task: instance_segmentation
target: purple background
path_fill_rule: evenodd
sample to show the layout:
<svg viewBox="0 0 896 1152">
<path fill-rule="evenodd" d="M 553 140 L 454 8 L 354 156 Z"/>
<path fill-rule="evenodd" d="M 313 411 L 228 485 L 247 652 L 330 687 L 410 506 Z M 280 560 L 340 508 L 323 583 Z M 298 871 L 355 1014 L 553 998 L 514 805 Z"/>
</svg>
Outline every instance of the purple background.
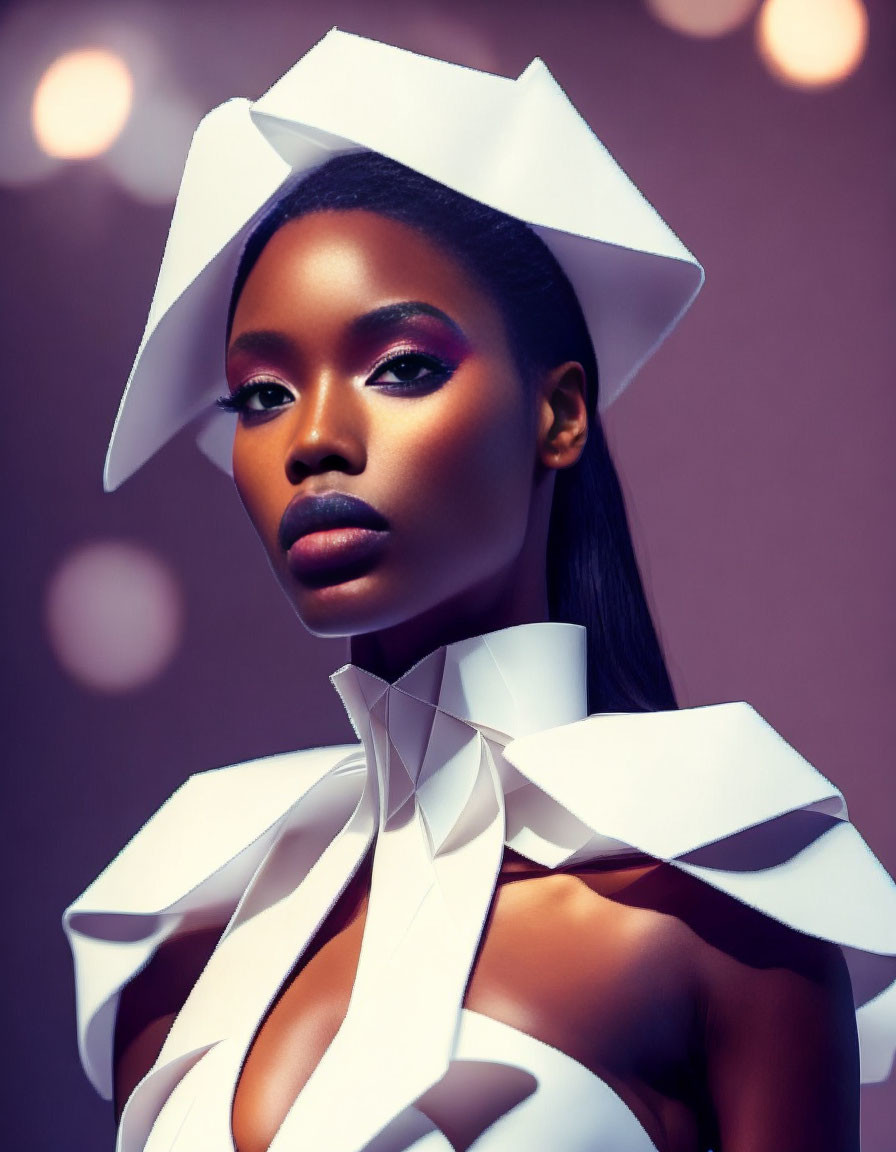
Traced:
<svg viewBox="0 0 896 1152">
<path fill-rule="evenodd" d="M 892 751 L 896 742 L 893 495 L 896 478 L 894 361 L 896 134 L 896 8 L 887 0 L 870 0 L 871 47 L 858 73 L 838 87 L 807 94 L 772 81 L 756 56 L 749 27 L 719 41 L 692 41 L 658 26 L 634 0 L 527 2 L 510 5 L 305 2 L 218 3 L 116 5 L 117 13 L 150 30 L 181 81 L 205 109 L 234 94 L 257 96 L 332 25 L 515 76 L 539 54 L 610 149 L 707 268 L 707 284 L 692 313 L 611 411 L 607 423 L 625 488 L 645 578 L 682 704 L 747 699 L 848 795 L 852 817 L 889 871 L 896 872 Z M 171 210 L 133 202 L 90 163 L 70 166 L 34 189 L 0 192 L 5 475 L 3 580 L 6 922 L 6 1143 L 17 1150 L 112 1147 L 112 1117 L 81 1076 L 74 1045 L 72 977 L 58 916 L 153 810 L 191 772 L 262 754 L 347 737 L 347 724 L 323 673 L 343 662 L 340 645 L 309 647 L 271 577 L 231 486 L 181 437 L 113 496 L 101 494 L 100 467 L 117 404 L 144 322 Z M 60 671 L 45 641 L 42 618 L 46 579 L 69 548 L 108 535 L 145 542 L 165 556 L 183 584 L 187 611 L 184 641 L 166 673 L 140 692 L 116 698 L 89 693 Z M 894 1081 L 864 1089 L 865 1152 L 884 1152 L 896 1098 Z"/>
</svg>

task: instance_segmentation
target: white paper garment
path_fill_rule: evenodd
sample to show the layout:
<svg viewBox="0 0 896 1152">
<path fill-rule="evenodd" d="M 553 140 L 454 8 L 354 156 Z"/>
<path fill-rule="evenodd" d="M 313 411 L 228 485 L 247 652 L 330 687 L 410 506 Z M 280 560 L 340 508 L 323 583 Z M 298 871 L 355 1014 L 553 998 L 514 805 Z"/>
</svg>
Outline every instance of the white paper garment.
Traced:
<svg viewBox="0 0 896 1152">
<path fill-rule="evenodd" d="M 841 794 L 744 703 L 671 712 L 586 716 L 584 631 L 555 622 L 507 629 L 439 649 L 392 685 L 349 665 L 332 677 L 361 740 L 360 745 L 288 754 L 192 777 L 65 914 L 75 960 L 81 1057 L 99 1092 L 110 1096 L 112 1031 L 120 988 L 149 961 L 161 941 L 196 924 L 230 922 L 150 1070 L 131 1095 L 119 1126 L 118 1152 L 233 1152 L 230 1107 L 245 1053 L 267 1009 L 373 842 L 371 891 L 359 964 L 346 1019 L 278 1131 L 270 1152 L 310 1148 L 323 1152 L 447 1152 L 451 1145 L 426 1114 L 426 1102 L 461 1111 L 479 1097 L 493 1104 L 491 1120 L 471 1146 L 477 1152 L 507 1152 L 550 1147 L 560 1152 L 652 1152 L 653 1145 L 635 1116 L 607 1084 L 569 1056 L 522 1032 L 463 1008 L 463 995 L 506 845 L 548 868 L 636 852 L 667 862 L 786 925 L 843 946 L 852 977 L 859 1019 L 863 1079 L 886 1076 L 896 1047 L 896 888 L 847 819 Z M 352 1108 L 335 1106 L 349 1092 Z"/>
<path fill-rule="evenodd" d="M 233 99 L 209 112 L 197 128 L 187 160 L 147 324 L 120 407 L 107 454 L 104 484 L 113 490 L 191 419 L 207 414 L 199 445 L 229 472 L 234 418 L 214 408 L 214 400 L 227 390 L 222 367 L 225 324 L 234 277 L 245 240 L 263 213 L 296 181 L 336 153 L 374 150 L 481 202 L 531 224 L 553 252 L 575 289 L 593 340 L 599 364 L 601 405 L 609 404 L 680 319 L 703 284 L 703 269 L 623 172 L 575 109 L 539 58 L 514 80 L 436 60 L 333 29 L 258 100 Z"/>
</svg>

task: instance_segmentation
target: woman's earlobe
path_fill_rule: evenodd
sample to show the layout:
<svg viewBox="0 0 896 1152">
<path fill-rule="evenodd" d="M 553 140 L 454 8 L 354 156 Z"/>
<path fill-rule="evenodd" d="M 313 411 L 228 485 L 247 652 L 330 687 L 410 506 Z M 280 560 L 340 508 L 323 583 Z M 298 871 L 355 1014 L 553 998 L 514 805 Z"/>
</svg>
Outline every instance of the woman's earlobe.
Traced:
<svg viewBox="0 0 896 1152">
<path fill-rule="evenodd" d="M 588 411 L 586 378 L 581 364 L 570 360 L 547 372 L 538 387 L 539 412 L 538 433 L 538 452 L 542 465 L 552 469 L 569 468 L 578 461 L 584 448 L 588 433 Z"/>
</svg>

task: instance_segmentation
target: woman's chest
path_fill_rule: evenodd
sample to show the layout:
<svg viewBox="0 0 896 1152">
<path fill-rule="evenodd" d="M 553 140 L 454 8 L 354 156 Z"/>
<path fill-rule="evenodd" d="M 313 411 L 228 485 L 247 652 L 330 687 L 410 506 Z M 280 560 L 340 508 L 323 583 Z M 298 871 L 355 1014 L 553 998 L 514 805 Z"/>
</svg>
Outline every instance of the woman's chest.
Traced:
<svg viewBox="0 0 896 1152">
<path fill-rule="evenodd" d="M 682 1075 L 691 1042 L 687 999 L 667 957 L 657 956 L 649 928 L 626 910 L 600 899 L 568 875 L 498 884 L 462 1004 L 470 1013 L 496 1021 L 547 1046 L 606 1082 L 621 1097 L 663 1152 L 689 1152 L 696 1148 L 696 1123 Z M 250 1043 L 233 1100 L 232 1125 L 237 1152 L 265 1152 L 289 1109 L 322 1058 L 346 1014 L 357 969 L 366 918 L 366 901 L 358 888 L 346 892 L 323 927 L 313 950 L 294 970 Z M 451 1092 L 429 1092 L 419 1106 L 456 1148 L 466 1148 L 481 1125 L 470 1109 L 459 1110 Z M 352 1107 L 351 1086 L 346 1084 L 346 1099 L 333 1105 Z"/>
</svg>

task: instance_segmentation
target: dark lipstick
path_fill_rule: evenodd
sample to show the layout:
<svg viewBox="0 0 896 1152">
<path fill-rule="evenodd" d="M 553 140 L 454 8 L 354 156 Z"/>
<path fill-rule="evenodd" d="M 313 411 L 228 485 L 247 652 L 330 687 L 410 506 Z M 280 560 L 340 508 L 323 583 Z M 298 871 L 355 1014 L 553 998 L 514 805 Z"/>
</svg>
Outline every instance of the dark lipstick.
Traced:
<svg viewBox="0 0 896 1152">
<path fill-rule="evenodd" d="M 388 533 L 389 525 L 383 516 L 360 498 L 341 493 L 328 493 L 319 496 L 297 495 L 286 508 L 278 530 L 278 542 L 287 555 L 288 564 L 293 574 L 305 583 L 317 586 L 330 583 L 337 583 L 361 574 L 380 551 Z"/>
</svg>

